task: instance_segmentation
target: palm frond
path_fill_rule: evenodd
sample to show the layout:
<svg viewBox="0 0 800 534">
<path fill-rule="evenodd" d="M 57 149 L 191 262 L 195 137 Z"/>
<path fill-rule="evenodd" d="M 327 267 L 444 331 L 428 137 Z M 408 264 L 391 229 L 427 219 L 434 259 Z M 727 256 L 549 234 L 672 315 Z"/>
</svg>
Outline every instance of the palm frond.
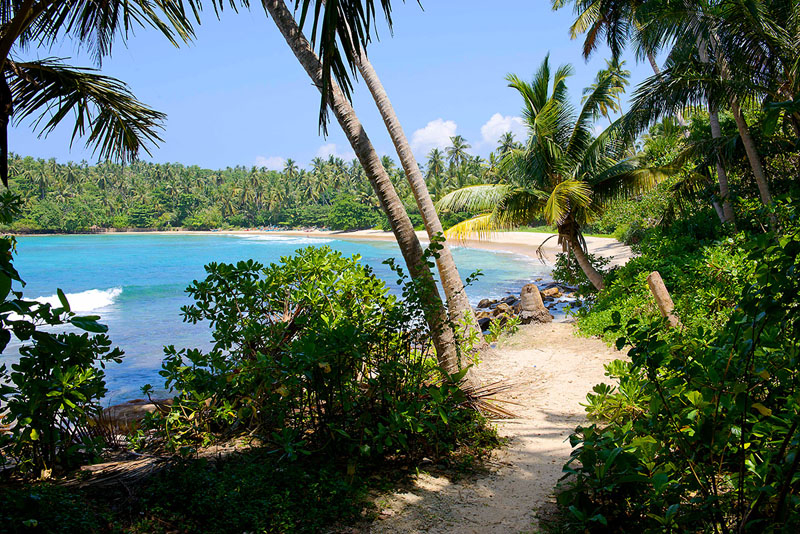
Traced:
<svg viewBox="0 0 800 534">
<path fill-rule="evenodd" d="M 553 189 L 546 203 L 542 213 L 548 224 L 557 225 L 561 224 L 569 215 L 571 211 L 576 209 L 580 206 L 588 206 L 591 202 L 591 189 L 588 183 L 581 180 L 576 180 L 570 179 L 558 183 Z"/>
<path fill-rule="evenodd" d="M 445 235 L 446 239 L 456 242 L 463 242 L 469 239 L 488 240 L 496 231 L 506 229 L 495 219 L 493 213 L 485 213 L 459 223 L 445 231 Z"/>
<path fill-rule="evenodd" d="M 29 117 L 33 118 L 33 128 L 42 136 L 48 135 L 69 115 L 74 114 L 75 123 L 72 133 L 72 143 L 76 138 L 86 136 L 86 146 L 92 146 L 100 159 L 115 158 L 125 161 L 136 158 L 142 149 L 149 154 L 148 145 L 156 144 L 162 140 L 158 133 L 166 116 L 146 106 L 136 99 L 121 81 L 99 74 L 93 69 L 70 67 L 53 58 L 30 62 L 6 62 L 6 75 L 10 77 L 15 109 L 14 120 L 17 124 Z"/>
<path fill-rule="evenodd" d="M 482 184 L 480 185 L 468 186 L 451 192 L 440 199 L 436 204 L 437 209 L 456 212 L 465 211 L 491 211 L 500 203 L 506 195 L 513 190 L 513 186 L 500 184 Z"/>
</svg>

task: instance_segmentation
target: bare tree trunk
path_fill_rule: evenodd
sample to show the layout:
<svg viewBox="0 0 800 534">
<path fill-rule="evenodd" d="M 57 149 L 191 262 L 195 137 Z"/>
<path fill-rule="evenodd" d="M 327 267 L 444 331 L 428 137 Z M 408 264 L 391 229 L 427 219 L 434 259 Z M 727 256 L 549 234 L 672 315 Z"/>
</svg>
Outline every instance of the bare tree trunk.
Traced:
<svg viewBox="0 0 800 534">
<path fill-rule="evenodd" d="M 764 205 L 768 206 L 772 203 L 772 199 L 764 172 L 762 163 L 746 121 L 740 107 L 738 100 L 735 96 L 730 96 L 729 101 L 739 134 L 745 149 L 745 151 L 757 184 L 762 202 Z M 730 80 L 732 76 L 726 60 L 721 54 L 717 45 L 716 39 L 712 31 L 710 42 L 711 49 L 717 59 L 720 69 L 720 73 L 723 79 Z"/>
<path fill-rule="evenodd" d="M 730 199 L 730 194 L 727 173 L 722 161 L 721 154 L 717 151 L 715 161 L 718 178 L 719 188 L 719 193 L 722 200 L 723 213 L 722 224 L 729 223 L 735 224 L 735 217 Z M 721 139 L 722 135 L 718 112 L 709 108 L 709 121 L 713 139 Z"/>
<path fill-rule="evenodd" d="M 362 49 L 358 62 L 358 68 L 376 103 L 399 157 L 423 220 L 428 235 L 431 240 L 439 236 L 444 240 L 444 231 L 425 182 L 424 178 L 388 96 L 378 76 Z M 479 340 L 483 337 L 472 310 L 460 276 L 448 245 L 444 242 L 436 260 L 451 315 L 457 324 L 466 323 L 467 327 L 477 334 Z"/>
<path fill-rule="evenodd" d="M 451 373 L 458 369 L 458 357 L 452 330 L 447 323 L 446 314 L 431 274 L 423 259 L 423 251 L 412 224 L 393 185 L 355 112 L 337 84 L 332 82 L 329 105 L 358 157 L 386 215 L 412 277 L 427 281 L 428 297 L 425 306 L 426 318 L 441 367 Z M 321 62 L 300 30 L 291 13 L 282 0 L 264 0 L 263 4 L 293 52 L 316 86 L 321 89 Z"/>
<path fill-rule="evenodd" d="M 647 57 L 650 64 L 655 74 L 658 75 L 661 73 L 661 70 L 652 52 L 647 52 Z M 677 120 L 680 126 L 684 128 L 687 128 L 688 125 L 681 111 L 677 110 L 675 114 Z M 689 134 L 689 130 L 685 129 L 682 134 L 684 138 L 688 138 Z"/>
<path fill-rule="evenodd" d="M 720 220 L 723 224 L 728 223 L 735 224 L 735 217 L 730 200 L 729 184 L 726 170 L 723 164 L 721 154 L 717 151 L 715 160 L 718 178 L 720 194 L 723 204 L 723 212 L 724 218 Z M 719 120 L 718 111 L 709 105 L 709 121 L 712 135 L 712 139 L 722 139 L 721 127 Z M 711 63 L 708 53 L 707 44 L 704 39 L 698 37 L 697 41 L 698 53 L 701 61 L 705 64 Z"/>
<path fill-rule="evenodd" d="M 748 125 L 736 98 L 731 97 L 730 102 L 732 112 L 753 173 L 758 187 L 761 199 L 763 204 L 768 206 L 772 203 L 772 199 L 771 195 L 760 157 L 756 148 L 755 143 L 750 133 Z"/>
<path fill-rule="evenodd" d="M 588 258 L 576 235 L 574 233 L 566 236 L 568 241 L 569 247 L 575 256 L 579 266 L 580 266 L 584 273 L 597 290 L 601 290 L 605 287 L 602 275 L 593 267 Z"/>
</svg>

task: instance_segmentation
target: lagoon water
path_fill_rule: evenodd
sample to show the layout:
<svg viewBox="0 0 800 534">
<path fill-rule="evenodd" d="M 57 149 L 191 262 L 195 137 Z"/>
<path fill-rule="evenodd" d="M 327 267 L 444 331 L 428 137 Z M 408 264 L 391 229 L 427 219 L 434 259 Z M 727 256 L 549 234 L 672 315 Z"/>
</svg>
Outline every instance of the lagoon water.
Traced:
<svg viewBox="0 0 800 534">
<path fill-rule="evenodd" d="M 107 324 L 112 341 L 126 352 L 122 365 L 112 365 L 107 369 L 108 403 L 118 403 L 140 396 L 139 388 L 148 382 L 160 391 L 164 381 L 158 375 L 164 346 L 209 348 L 210 333 L 207 323 L 192 325 L 182 322 L 180 307 L 192 302 L 183 290 L 194 280 L 206 277 L 203 266 L 210 262 L 233 262 L 251 258 L 266 264 L 274 262 L 302 247 L 327 245 L 347 255 L 359 254 L 391 288 L 397 279 L 382 262 L 390 256 L 402 260 L 397 245 L 392 242 L 253 235 L 106 234 L 101 235 L 51 236 L 26 236 L 18 238 L 18 254 L 14 263 L 26 284 L 23 296 L 57 303 L 56 289 L 61 288 L 67 295 L 74 312 L 101 314 L 101 322 Z M 504 296 L 510 292 L 517 293 L 524 284 L 549 274 L 549 267 L 522 255 L 454 247 L 453 253 L 462 277 L 480 269 L 483 274 L 468 290 L 473 305 L 483 298 Z M 0 363 L 12 363 L 18 356 L 18 344 L 12 343 L 0 357 Z"/>
</svg>

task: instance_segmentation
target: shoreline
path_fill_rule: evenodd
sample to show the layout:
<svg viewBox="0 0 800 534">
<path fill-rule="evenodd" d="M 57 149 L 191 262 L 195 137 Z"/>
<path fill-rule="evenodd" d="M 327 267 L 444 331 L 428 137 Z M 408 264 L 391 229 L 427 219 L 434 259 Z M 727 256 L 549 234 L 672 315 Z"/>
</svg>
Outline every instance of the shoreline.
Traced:
<svg viewBox="0 0 800 534">
<path fill-rule="evenodd" d="M 110 231 L 75 234 L 43 233 L 15 234 L 17 237 L 83 235 L 232 235 L 236 236 L 257 235 L 270 235 L 282 237 L 306 237 L 328 239 L 363 241 L 396 241 L 392 232 L 371 229 L 350 231 L 316 230 L 176 230 Z M 452 246 L 500 252 L 508 252 L 522 255 L 545 263 L 552 266 L 556 259 L 556 254 L 563 252 L 557 241 L 557 235 L 552 233 L 524 232 L 507 231 L 494 233 L 486 240 L 472 239 L 448 242 Z M 593 237 L 585 237 L 588 253 L 612 259 L 609 266 L 621 266 L 634 256 L 630 248 L 613 238 Z M 429 243 L 428 235 L 423 229 L 415 232 L 422 243 Z M 541 258 L 536 250 L 541 250 Z"/>
</svg>

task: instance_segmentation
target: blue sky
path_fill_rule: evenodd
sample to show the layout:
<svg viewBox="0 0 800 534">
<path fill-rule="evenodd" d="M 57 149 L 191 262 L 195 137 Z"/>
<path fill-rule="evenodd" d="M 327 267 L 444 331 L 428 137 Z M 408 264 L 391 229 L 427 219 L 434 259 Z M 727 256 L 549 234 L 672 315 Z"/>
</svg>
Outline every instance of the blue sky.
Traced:
<svg viewBox="0 0 800 534">
<path fill-rule="evenodd" d="M 216 169 L 234 165 L 280 167 L 287 157 L 305 166 L 313 157 L 333 154 L 350 159 L 354 155 L 335 121 L 330 125 L 328 138 L 319 135 L 317 121 L 319 96 L 272 22 L 258 6 L 247 12 L 226 11 L 219 22 L 208 12 L 194 42 L 177 50 L 154 31 L 139 30 L 126 44 L 118 43 L 113 55 L 103 62 L 103 73 L 125 80 L 139 99 L 168 115 L 162 144 L 142 159 L 158 162 L 176 162 Z M 587 64 L 581 59 L 581 40 L 570 40 L 568 29 L 574 17 L 569 8 L 553 13 L 549 0 L 459 1 L 423 1 L 424 10 L 414 1 L 394 2 L 394 35 L 383 26 L 378 40 L 369 47 L 369 56 L 390 97 L 419 160 L 434 146 L 443 146 L 450 135 L 462 134 L 473 147 L 471 153 L 487 156 L 504 130 L 521 131 L 518 119 L 522 103 L 516 91 L 507 87 L 504 77 L 511 72 L 528 80 L 549 51 L 553 64 L 572 63 L 577 73 L 567 82 L 577 105 L 583 87 L 591 84 L 607 53 L 602 47 Z M 28 122 L 10 131 L 9 149 L 19 154 L 45 158 L 54 157 L 61 162 L 95 159 L 79 139 L 69 150 L 70 128 L 63 127 L 42 140 L 31 133 Z M 397 158 L 364 82 L 356 84 L 354 107 L 379 153 Z M 91 67 L 91 60 L 68 42 L 53 50 L 30 51 L 21 57 L 70 57 L 73 64 Z M 627 57 L 633 87 L 652 73 L 646 64 L 635 65 L 632 57 Z"/>
</svg>

